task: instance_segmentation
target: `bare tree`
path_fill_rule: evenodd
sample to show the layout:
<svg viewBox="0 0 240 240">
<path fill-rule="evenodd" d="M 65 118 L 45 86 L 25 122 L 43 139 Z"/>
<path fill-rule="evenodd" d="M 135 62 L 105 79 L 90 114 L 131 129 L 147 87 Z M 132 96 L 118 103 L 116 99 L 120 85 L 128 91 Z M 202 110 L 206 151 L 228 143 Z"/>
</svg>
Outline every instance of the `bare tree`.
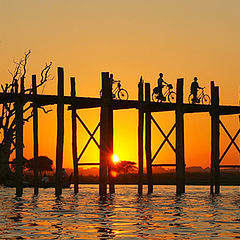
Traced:
<svg viewBox="0 0 240 240">
<path fill-rule="evenodd" d="M 10 156 L 14 151 L 16 147 L 16 125 L 15 114 L 16 112 L 14 107 L 14 103 L 6 103 L 8 102 L 0 104 L 0 183 L 2 183 L 11 176 L 11 170 L 9 166 L 9 160 Z M 21 79 L 23 83 L 26 78 L 27 72 L 27 68 L 28 60 L 31 53 L 30 50 L 25 53 L 23 58 L 21 58 L 18 62 L 14 62 L 15 68 L 13 72 L 9 71 L 11 78 L 11 82 L 4 85 L 1 84 L 1 89 L 3 93 L 13 93 L 17 94 L 19 91 L 19 87 Z M 37 88 L 44 88 L 45 84 L 49 78 L 49 72 L 52 64 L 51 62 L 45 65 L 41 72 L 41 79 L 37 84 Z M 24 123 L 28 121 L 32 116 L 32 103 L 26 103 L 23 108 L 24 118 Z M 23 91 L 24 94 L 32 94 L 32 87 L 24 88 Z"/>
</svg>

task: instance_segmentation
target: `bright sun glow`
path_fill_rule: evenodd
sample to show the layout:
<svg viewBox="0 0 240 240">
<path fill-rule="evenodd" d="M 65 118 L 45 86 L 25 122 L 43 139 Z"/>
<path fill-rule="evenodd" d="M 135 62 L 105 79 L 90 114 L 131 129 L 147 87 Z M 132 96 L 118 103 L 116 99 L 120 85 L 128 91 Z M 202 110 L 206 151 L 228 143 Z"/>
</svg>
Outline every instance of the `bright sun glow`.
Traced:
<svg viewBox="0 0 240 240">
<path fill-rule="evenodd" d="M 115 154 L 114 153 L 112 157 L 113 163 L 118 163 L 119 161 L 119 157 Z"/>
</svg>

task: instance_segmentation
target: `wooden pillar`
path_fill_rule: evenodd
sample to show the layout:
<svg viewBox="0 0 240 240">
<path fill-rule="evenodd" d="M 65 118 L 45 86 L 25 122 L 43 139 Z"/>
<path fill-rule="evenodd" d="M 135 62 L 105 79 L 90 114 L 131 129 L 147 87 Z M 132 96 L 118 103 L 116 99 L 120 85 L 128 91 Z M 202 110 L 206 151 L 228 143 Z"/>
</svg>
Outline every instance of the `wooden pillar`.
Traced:
<svg viewBox="0 0 240 240">
<path fill-rule="evenodd" d="M 148 194 L 152 193 L 153 192 L 153 188 L 152 169 L 152 164 L 151 157 L 152 159 L 151 152 L 151 112 L 147 110 L 145 113 L 145 143 L 146 161 L 147 170 L 148 188 Z M 150 95 L 151 97 L 150 90 L 150 83 L 145 83 L 145 102 L 146 104 L 150 103 Z"/>
<path fill-rule="evenodd" d="M 111 142 L 113 138 L 114 137 L 110 136 L 113 132 L 112 128 L 113 124 L 110 119 L 111 118 L 111 114 L 112 108 L 111 109 L 112 99 L 112 83 L 110 79 L 109 78 L 109 73 L 107 72 L 103 72 L 102 75 L 102 93 L 101 102 L 100 125 L 100 157 L 99 180 L 99 194 L 102 195 L 106 195 L 107 191 L 107 184 L 108 172 L 110 161 L 112 161 L 112 149 L 113 143 Z"/>
<path fill-rule="evenodd" d="M 38 115 L 37 98 L 36 100 L 37 92 L 36 79 L 36 75 L 32 75 L 32 89 L 34 98 L 33 101 L 33 130 L 34 148 L 34 195 L 38 195 L 39 191 L 39 184 L 38 167 L 38 145 Z"/>
<path fill-rule="evenodd" d="M 58 196 L 62 194 L 62 175 L 63 155 L 64 133 L 64 73 L 63 68 L 59 67 L 58 68 L 58 95 L 57 114 L 57 137 L 56 156 L 56 181 L 55 192 L 56 196 Z"/>
<path fill-rule="evenodd" d="M 219 177 L 220 172 L 219 163 L 219 116 L 218 112 L 219 100 L 219 88 L 214 86 L 214 82 L 212 80 L 211 85 L 211 102 L 212 106 L 211 111 L 211 178 L 210 193 L 213 194 L 214 192 L 214 185 L 215 187 L 215 193 L 219 193 L 220 191 L 220 186 Z"/>
<path fill-rule="evenodd" d="M 74 174 L 74 193 L 77 194 L 78 192 L 78 168 L 77 143 L 77 129 L 76 114 L 76 110 L 72 104 L 72 154 L 73 158 Z M 71 82 L 71 97 L 76 97 L 75 79 L 76 78 L 72 77 L 70 78 Z"/>
<path fill-rule="evenodd" d="M 138 99 L 139 103 L 138 116 L 138 194 L 142 194 L 143 190 L 143 130 L 144 120 L 143 101 L 143 85 L 142 76 L 138 85 Z"/>
<path fill-rule="evenodd" d="M 109 141 L 108 139 L 109 147 L 109 158 L 108 167 L 109 185 L 109 192 L 111 193 L 115 193 L 115 191 L 114 176 L 112 176 L 113 162 L 112 158 L 113 154 L 113 113 L 112 98 L 112 94 L 111 96 L 111 100 L 109 110 Z M 112 85 L 110 81 L 111 87 L 111 92 L 112 90 Z"/>
<path fill-rule="evenodd" d="M 183 84 L 184 78 L 179 78 L 181 79 L 177 79 L 177 93 L 176 114 L 176 194 L 180 194 L 185 192 L 185 171 L 184 142 L 184 123 L 183 102 Z"/>
<path fill-rule="evenodd" d="M 15 108 L 16 114 L 15 112 L 16 124 L 16 195 L 17 197 L 21 197 L 23 193 L 23 99 L 22 99 L 24 92 L 24 78 L 21 79 L 20 94 L 18 94 L 18 86 L 16 82 L 16 90 L 15 88 L 16 96 Z"/>
</svg>

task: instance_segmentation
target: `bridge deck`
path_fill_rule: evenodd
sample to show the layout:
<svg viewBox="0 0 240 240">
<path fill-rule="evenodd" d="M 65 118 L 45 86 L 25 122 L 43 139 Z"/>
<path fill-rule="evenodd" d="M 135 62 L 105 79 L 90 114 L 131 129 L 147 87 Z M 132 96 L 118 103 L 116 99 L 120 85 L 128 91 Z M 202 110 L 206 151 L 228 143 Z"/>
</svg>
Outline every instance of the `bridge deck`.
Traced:
<svg viewBox="0 0 240 240">
<path fill-rule="evenodd" d="M 220 115 L 240 114 L 240 106 L 219 105 L 218 109 L 213 109 L 211 105 L 192 104 L 184 103 L 183 106 L 183 112 L 186 113 L 211 112 L 212 110 L 216 112 Z M 64 96 L 63 99 L 64 104 L 69 105 L 69 109 L 76 108 L 74 109 L 96 108 L 101 106 L 101 98 L 82 97 L 78 97 Z M 40 106 L 53 105 L 59 103 L 59 97 L 56 95 L 38 95 L 34 96 L 31 94 L 25 94 L 21 96 L 24 103 L 29 102 L 37 101 Z M 149 103 L 143 102 L 144 111 L 147 112 L 176 111 L 176 103 L 161 103 L 151 102 Z M 113 99 L 113 110 L 124 109 L 139 108 L 139 100 L 117 100 Z M 16 94 L 12 93 L 0 93 L 0 104 L 10 102 L 14 103 L 16 100 Z"/>
</svg>

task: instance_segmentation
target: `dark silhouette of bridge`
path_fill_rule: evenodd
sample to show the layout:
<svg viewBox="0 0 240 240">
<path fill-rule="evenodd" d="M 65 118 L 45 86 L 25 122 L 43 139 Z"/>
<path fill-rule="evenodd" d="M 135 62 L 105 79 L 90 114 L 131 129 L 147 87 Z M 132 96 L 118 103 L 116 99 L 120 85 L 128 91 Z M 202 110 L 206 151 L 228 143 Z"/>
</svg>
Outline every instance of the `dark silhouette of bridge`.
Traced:
<svg viewBox="0 0 240 240">
<path fill-rule="evenodd" d="M 176 192 L 180 194 L 185 192 L 185 165 L 184 142 L 184 115 L 199 112 L 209 112 L 211 120 L 211 178 L 210 193 L 220 193 L 220 169 L 223 168 L 239 167 L 239 165 L 221 165 L 222 160 L 232 145 L 234 145 L 240 154 L 239 148 L 235 141 L 240 132 L 240 128 L 233 138 L 219 118 L 223 115 L 240 115 L 240 106 L 231 106 L 219 105 L 219 87 L 214 85 L 211 81 L 211 105 L 189 104 L 183 102 L 183 90 L 184 78 L 177 79 L 177 96 L 176 103 L 157 103 L 150 100 L 151 93 L 149 83 L 145 83 L 145 88 L 141 77 L 138 87 L 138 100 L 118 100 L 112 99 L 112 83 L 107 72 L 102 72 L 102 94 L 101 98 L 77 97 L 75 87 L 75 78 L 71 77 L 71 96 L 64 96 L 64 73 L 63 68 L 58 67 L 58 91 L 57 95 L 47 95 L 37 94 L 36 81 L 36 75 L 32 75 L 32 94 L 24 94 L 24 79 L 21 80 L 20 92 L 10 93 L 0 93 L 0 103 L 7 103 L 12 102 L 15 104 L 16 116 L 16 177 L 16 196 L 22 196 L 23 191 L 23 106 L 28 102 L 32 102 L 33 112 L 34 157 L 35 161 L 34 178 L 34 193 L 38 195 L 38 190 L 39 184 L 37 163 L 38 155 L 38 108 L 47 105 L 57 105 L 57 135 L 56 158 L 56 171 L 55 194 L 58 195 L 62 194 L 62 190 L 63 182 L 62 177 L 63 155 L 64 133 L 64 105 L 69 105 L 68 110 L 72 112 L 72 149 L 74 172 L 74 192 L 78 194 L 78 165 L 99 165 L 99 194 L 103 195 L 107 194 L 107 187 L 109 184 L 109 192 L 114 194 L 115 190 L 114 179 L 111 175 L 113 148 L 113 111 L 121 109 L 137 109 L 138 113 L 138 193 L 143 194 L 143 177 L 144 143 L 143 138 L 145 130 L 145 147 L 148 187 L 148 193 L 153 193 L 152 167 L 159 166 L 174 166 L 176 169 Z M 97 107 L 101 108 L 100 121 L 93 132 L 90 131 L 77 113 L 77 109 L 95 108 Z M 166 135 L 152 115 L 153 112 L 165 112 L 170 111 L 175 112 L 175 122 L 170 131 Z M 84 163 L 80 162 L 80 158 L 92 139 L 100 150 L 100 161 L 97 163 Z M 162 148 L 165 143 L 168 143 L 176 155 L 176 160 L 175 164 L 154 164 L 154 160 Z M 83 125 L 90 137 L 82 152 L 78 156 L 77 141 L 77 120 Z M 152 156 L 151 145 L 151 128 L 153 122 L 164 137 L 164 141 L 161 144 L 156 153 Z M 220 127 L 222 127 L 229 137 L 231 142 L 221 157 L 219 147 Z M 172 144 L 168 137 L 175 131 L 175 144 Z M 94 135 L 100 127 L 100 142 L 95 139 Z"/>
</svg>

